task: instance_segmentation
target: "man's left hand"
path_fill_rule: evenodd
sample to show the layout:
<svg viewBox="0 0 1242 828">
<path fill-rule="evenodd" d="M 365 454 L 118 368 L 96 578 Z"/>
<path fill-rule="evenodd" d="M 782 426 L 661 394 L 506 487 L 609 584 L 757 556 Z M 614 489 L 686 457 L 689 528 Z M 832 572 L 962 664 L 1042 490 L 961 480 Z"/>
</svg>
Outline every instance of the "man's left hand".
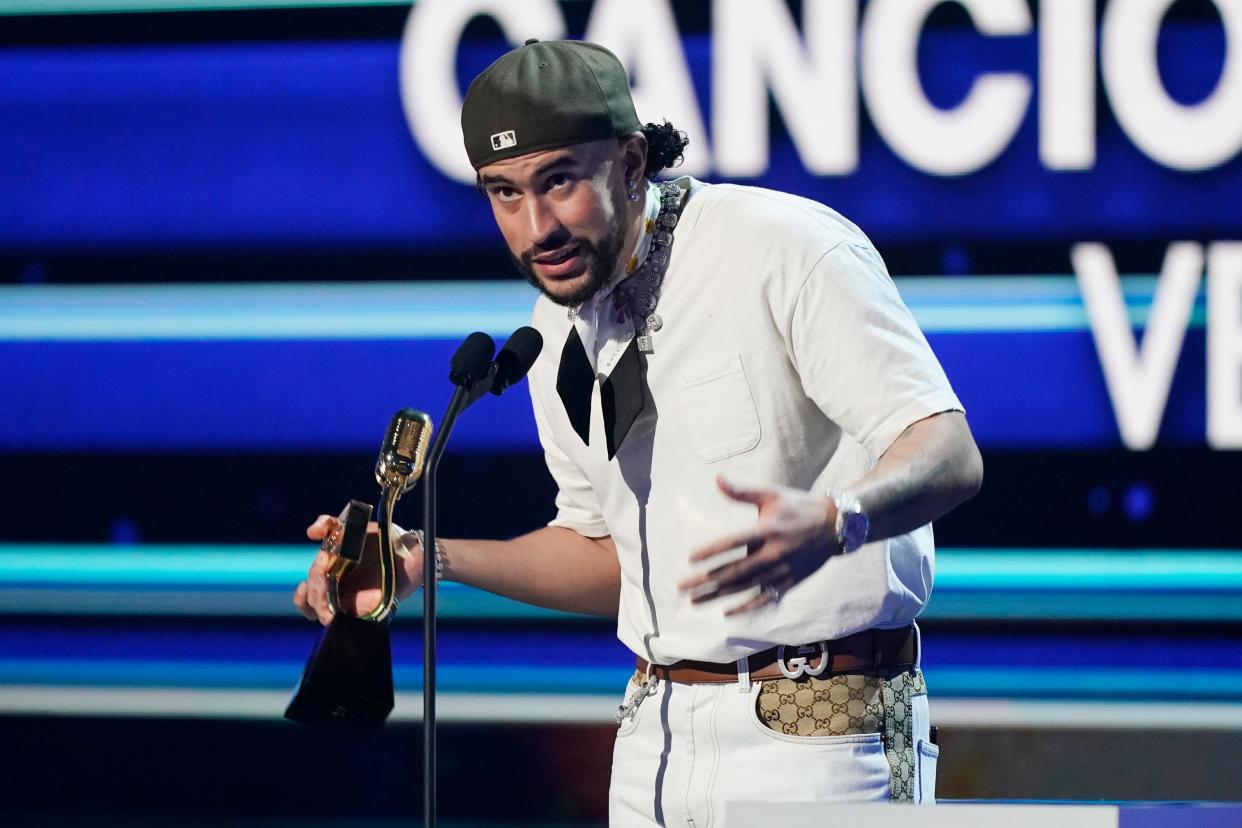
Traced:
<svg viewBox="0 0 1242 828">
<path fill-rule="evenodd" d="M 726 612 L 727 616 L 753 610 L 779 600 L 780 595 L 807 577 L 840 550 L 835 538 L 835 505 L 826 497 L 788 487 L 742 488 L 718 476 L 717 483 L 722 492 L 731 499 L 754 504 L 758 507 L 758 521 L 748 529 L 725 537 L 696 551 L 691 557 L 692 562 L 706 561 L 741 546 L 747 547 L 747 557 L 719 566 L 679 583 L 680 590 L 691 594 L 693 603 L 700 603 L 759 586 L 759 594 Z"/>
</svg>

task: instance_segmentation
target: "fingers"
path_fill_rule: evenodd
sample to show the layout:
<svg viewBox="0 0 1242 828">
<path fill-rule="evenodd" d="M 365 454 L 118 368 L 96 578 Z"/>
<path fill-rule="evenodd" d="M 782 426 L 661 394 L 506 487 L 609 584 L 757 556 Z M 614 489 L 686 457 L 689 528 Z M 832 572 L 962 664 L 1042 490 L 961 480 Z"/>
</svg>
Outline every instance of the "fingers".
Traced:
<svg viewBox="0 0 1242 828">
<path fill-rule="evenodd" d="M 747 555 L 685 578 L 677 587 L 696 604 L 759 588 L 747 600 L 725 612 L 726 616 L 752 611 L 778 601 L 780 593 L 807 577 L 827 559 L 827 553 L 822 542 L 823 519 L 819 512 L 809 508 L 811 502 L 808 494 L 783 487 L 753 487 L 738 485 L 718 475 L 716 482 L 722 494 L 735 501 L 749 503 L 758 507 L 758 521 L 749 528 L 721 538 L 693 552 L 689 559 L 692 564 L 710 561 L 715 565 L 717 557 L 746 546 Z"/>
<path fill-rule="evenodd" d="M 702 593 L 707 587 L 714 588 L 719 586 L 720 578 L 724 577 L 731 578 L 738 572 L 738 567 L 744 564 L 752 566 L 761 566 L 765 561 L 758 558 L 759 550 L 763 549 L 763 541 L 757 540 L 746 545 L 746 557 L 688 577 L 678 584 L 677 588 L 683 592 L 695 592 Z M 692 555 L 691 560 L 696 560 Z M 733 545 L 728 549 L 734 549 Z"/>
<path fill-rule="evenodd" d="M 321 624 L 328 625 L 334 616 L 327 597 L 327 577 L 325 572 L 312 572 L 307 579 L 307 599 L 310 607 Z"/>
<path fill-rule="evenodd" d="M 717 485 L 723 494 L 732 499 L 759 505 L 766 499 L 769 493 L 767 490 L 740 486 L 730 482 L 722 475 L 718 475 L 716 479 Z"/>
<path fill-rule="evenodd" d="M 755 597 L 739 606 L 726 611 L 723 615 L 730 617 L 758 609 L 768 604 L 773 600 L 769 592 L 765 590 L 761 590 Z"/>
<path fill-rule="evenodd" d="M 308 599 L 308 585 L 306 581 L 301 581 L 297 586 L 293 595 L 293 602 L 301 614 L 309 620 L 314 621 L 318 619 L 315 610 L 310 607 Z"/>
<path fill-rule="evenodd" d="M 324 550 L 318 551 L 309 568 L 306 580 L 299 583 L 293 595 L 293 603 L 304 616 L 311 620 L 317 620 L 326 625 L 332 620 L 333 614 L 327 598 L 327 572 L 330 562 L 329 556 Z"/>
<path fill-rule="evenodd" d="M 306 580 L 299 583 L 295 589 L 293 596 L 293 603 L 302 614 L 310 620 L 317 620 L 322 624 L 326 625 L 332 621 L 333 613 L 328 600 L 327 572 L 331 562 L 329 554 L 321 548 L 315 556 L 309 568 Z M 310 540 L 322 542 L 331 532 L 339 526 L 339 519 L 331 515 L 321 514 L 306 528 L 306 535 Z"/>
<path fill-rule="evenodd" d="M 695 563 L 700 562 L 742 546 L 751 547 L 757 547 L 768 539 L 770 531 L 764 524 L 760 523 L 740 532 L 727 536 L 699 549 L 690 556 L 690 562 Z"/>
<path fill-rule="evenodd" d="M 331 622 L 333 614 L 327 600 L 327 586 L 326 575 L 312 572 L 307 580 L 300 582 L 295 589 L 293 596 L 293 602 L 301 614 L 309 620 L 318 621 L 325 625 Z"/>
<path fill-rule="evenodd" d="M 306 530 L 306 534 L 309 539 L 317 541 L 322 541 L 332 530 L 338 519 L 333 516 L 325 514 L 321 514 Z"/>
<path fill-rule="evenodd" d="M 708 586 L 692 595 L 691 600 L 695 605 L 764 585 L 784 583 L 790 579 L 792 569 L 789 563 L 784 561 L 750 558 L 743 561 L 723 567 L 709 574 Z"/>
<path fill-rule="evenodd" d="M 782 584 L 775 583 L 766 585 L 753 597 L 747 601 L 725 612 L 724 616 L 729 617 L 756 610 L 768 605 L 777 603 L 781 595 L 791 584 L 787 581 Z"/>
<path fill-rule="evenodd" d="M 762 547 L 772 535 L 772 530 L 762 521 L 746 529 L 721 538 L 693 552 L 690 557 L 691 563 L 698 563 L 744 546 L 752 556 L 749 560 L 754 561 L 753 554 Z M 721 492 L 732 499 L 760 505 L 771 495 L 767 490 L 742 487 L 731 483 L 722 475 L 718 475 L 716 481 Z M 688 578 L 679 584 L 679 589 L 686 592 L 702 588 L 716 579 L 719 569 Z"/>
<path fill-rule="evenodd" d="M 330 562 L 330 555 L 322 549 L 318 551 L 313 559 L 308 571 L 308 577 L 318 574 L 323 574 L 327 572 Z"/>
</svg>

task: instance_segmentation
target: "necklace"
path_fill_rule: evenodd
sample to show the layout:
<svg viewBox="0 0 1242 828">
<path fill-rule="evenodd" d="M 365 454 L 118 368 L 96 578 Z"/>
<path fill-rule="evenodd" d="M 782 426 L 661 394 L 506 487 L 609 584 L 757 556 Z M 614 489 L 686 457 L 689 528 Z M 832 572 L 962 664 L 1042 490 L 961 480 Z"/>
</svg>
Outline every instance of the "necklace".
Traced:
<svg viewBox="0 0 1242 828">
<path fill-rule="evenodd" d="M 661 200 L 659 213 L 654 220 L 648 219 L 644 231 L 652 234 L 651 244 L 645 259 L 635 272 L 615 289 L 614 296 L 618 321 L 623 322 L 628 318 L 633 321 L 638 347 L 642 353 L 654 353 L 651 334 L 661 329 L 663 325 L 661 317 L 654 312 L 659 299 L 659 293 L 669 260 L 669 254 L 673 239 L 673 231 L 677 224 L 683 203 L 683 190 L 674 183 L 664 182 L 658 185 Z M 572 322 L 578 314 L 578 306 L 569 308 L 569 318 Z"/>
</svg>

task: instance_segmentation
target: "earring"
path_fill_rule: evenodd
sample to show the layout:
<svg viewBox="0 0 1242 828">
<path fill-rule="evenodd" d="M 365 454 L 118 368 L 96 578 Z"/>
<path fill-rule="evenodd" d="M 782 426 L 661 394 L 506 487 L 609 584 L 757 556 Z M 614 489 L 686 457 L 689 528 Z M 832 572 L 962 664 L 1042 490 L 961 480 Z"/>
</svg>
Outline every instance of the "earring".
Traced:
<svg viewBox="0 0 1242 828">
<path fill-rule="evenodd" d="M 637 181 L 633 180 L 629 180 L 627 183 L 628 187 L 631 191 L 628 197 L 630 201 L 635 202 L 639 201 L 639 195 L 636 191 L 637 185 Z"/>
</svg>

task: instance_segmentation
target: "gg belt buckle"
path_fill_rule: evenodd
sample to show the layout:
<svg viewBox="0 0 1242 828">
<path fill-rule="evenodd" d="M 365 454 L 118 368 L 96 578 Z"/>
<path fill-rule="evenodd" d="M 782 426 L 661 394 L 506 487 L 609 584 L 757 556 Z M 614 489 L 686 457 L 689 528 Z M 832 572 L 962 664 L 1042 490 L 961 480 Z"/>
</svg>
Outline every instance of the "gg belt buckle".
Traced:
<svg viewBox="0 0 1242 828">
<path fill-rule="evenodd" d="M 815 645 L 802 645 L 797 648 L 798 655 L 786 661 L 785 656 L 786 645 L 778 646 L 777 664 L 780 671 L 786 678 L 797 679 L 804 675 L 816 677 L 824 673 L 827 669 L 830 660 L 827 643 L 821 640 L 817 644 L 820 654 L 819 664 L 813 668 L 809 665 L 809 657 L 815 650 Z"/>
</svg>

